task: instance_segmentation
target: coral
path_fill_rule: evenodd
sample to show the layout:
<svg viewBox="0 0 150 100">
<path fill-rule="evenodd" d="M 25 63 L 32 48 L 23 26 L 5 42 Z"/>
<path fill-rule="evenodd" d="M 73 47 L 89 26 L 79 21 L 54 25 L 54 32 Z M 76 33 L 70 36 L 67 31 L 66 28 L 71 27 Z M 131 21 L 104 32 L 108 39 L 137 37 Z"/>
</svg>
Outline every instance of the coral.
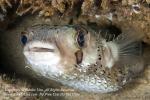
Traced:
<svg viewBox="0 0 150 100">
<path fill-rule="evenodd" d="M 64 13 L 66 11 L 67 7 L 72 7 L 72 5 L 73 5 L 75 1 L 67 0 L 21 0 L 18 8 L 16 13 L 20 15 L 22 15 L 30 11 L 32 13 L 37 12 L 35 11 L 39 11 L 39 15 L 42 16 L 48 17 L 53 15 L 57 13 Z"/>
<path fill-rule="evenodd" d="M 127 22 L 129 21 L 132 23 L 138 22 L 141 28 L 144 30 L 143 28 L 148 26 L 150 22 L 150 13 L 149 6 L 150 0 L 120 0 L 122 1 L 118 0 L 0 0 L 0 23 L 2 27 L 6 26 L 11 22 L 9 21 L 15 20 L 16 16 L 22 16 L 26 14 L 36 14 L 41 17 L 50 18 L 53 16 L 60 16 L 76 17 L 77 15 L 83 17 L 81 16 L 91 17 L 92 20 L 99 19 L 103 16 L 112 21 L 113 22 L 117 21 L 117 22 L 126 20 Z M 150 29 L 147 29 L 147 31 L 143 33 L 148 35 L 146 36 L 149 36 L 149 33 Z"/>
<path fill-rule="evenodd" d="M 7 7 L 11 7 L 10 8 L 12 7 L 11 0 L 0 0 L 0 6 L 3 12 L 7 12 Z"/>
<path fill-rule="evenodd" d="M 83 2 L 82 6 L 81 10 L 82 8 L 82 13 L 85 14 L 87 14 L 92 11 L 92 9 L 94 6 L 94 0 L 87 0 Z"/>
<path fill-rule="evenodd" d="M 148 26 L 150 22 L 150 13 L 149 6 L 150 0 L 120 0 L 122 1 L 118 0 L 0 0 L 0 21 L 1 27 L 7 26 L 8 23 L 9 25 L 9 22 L 16 19 L 16 16 L 22 16 L 26 14 L 35 14 L 35 12 L 38 16 L 46 18 L 50 18 L 53 16 L 59 16 L 76 17 L 76 16 L 80 17 L 84 16 L 88 17 L 92 17 L 90 19 L 94 20 L 94 21 L 103 17 L 105 17 L 113 22 L 118 21 L 116 22 L 123 21 L 129 21 L 132 23 L 138 22 L 141 23 L 140 26 L 144 30 L 143 28 Z M 148 35 L 146 36 L 149 36 L 149 33 L 150 29 L 147 29 L 147 31 L 143 33 Z M 96 21 L 98 24 L 100 23 Z M 6 25 L 2 25 L 3 24 L 4 24 Z"/>
<path fill-rule="evenodd" d="M 12 8 L 14 5 L 17 8 L 16 13 L 21 16 L 22 15 L 27 13 L 28 12 L 32 13 L 39 12 L 39 15 L 42 16 L 47 16 L 45 17 L 51 16 L 55 14 L 62 13 L 62 14 L 66 13 L 69 9 L 73 9 L 72 10 L 78 7 L 80 8 L 75 10 L 80 10 L 81 8 L 82 13 L 80 14 L 85 15 L 91 15 L 102 12 L 107 11 L 107 12 L 111 10 L 111 9 L 115 9 L 116 6 L 123 5 L 128 5 L 130 6 L 136 3 L 141 3 L 141 5 L 145 1 L 141 2 L 140 0 L 122 0 L 120 3 L 120 0 L 86 0 L 0 0 L 0 6 L 3 12 L 7 12 L 7 11 L 8 8 Z M 145 2 L 149 3 L 149 0 L 146 0 Z"/>
</svg>

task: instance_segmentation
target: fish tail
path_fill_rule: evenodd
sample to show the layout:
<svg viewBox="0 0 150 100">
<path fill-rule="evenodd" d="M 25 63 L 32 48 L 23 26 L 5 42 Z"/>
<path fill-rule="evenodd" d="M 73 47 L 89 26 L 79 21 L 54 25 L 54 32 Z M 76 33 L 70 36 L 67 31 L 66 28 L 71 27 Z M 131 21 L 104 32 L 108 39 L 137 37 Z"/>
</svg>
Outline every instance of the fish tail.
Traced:
<svg viewBox="0 0 150 100">
<path fill-rule="evenodd" d="M 119 50 L 119 52 L 118 52 L 120 56 L 131 56 L 129 57 L 134 56 L 141 56 L 142 54 L 143 49 L 142 51 L 142 45 L 141 41 L 143 37 L 141 34 L 137 34 L 130 32 L 129 33 L 123 34 L 123 33 L 118 36 L 114 41 L 118 46 Z"/>
<path fill-rule="evenodd" d="M 144 35 L 141 34 L 137 32 L 133 31 L 129 31 L 129 32 L 123 34 L 123 33 L 118 36 L 114 41 L 115 45 L 116 44 L 118 48 L 118 62 L 119 66 L 121 63 L 121 67 L 122 65 L 125 66 L 123 65 L 127 66 L 129 65 L 130 67 L 128 68 L 132 71 L 131 72 L 135 73 L 135 74 L 140 72 L 144 67 L 143 62 L 144 62 L 143 59 L 143 51 L 142 40 L 144 36 Z"/>
</svg>

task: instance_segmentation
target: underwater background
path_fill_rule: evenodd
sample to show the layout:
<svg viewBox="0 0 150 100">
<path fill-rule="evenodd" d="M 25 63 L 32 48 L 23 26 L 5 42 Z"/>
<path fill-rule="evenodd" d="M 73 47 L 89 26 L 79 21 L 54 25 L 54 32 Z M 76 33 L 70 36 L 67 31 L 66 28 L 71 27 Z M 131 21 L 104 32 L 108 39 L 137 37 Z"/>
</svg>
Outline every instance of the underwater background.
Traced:
<svg viewBox="0 0 150 100">
<path fill-rule="evenodd" d="M 0 98 L 4 99 L 21 100 L 19 99 L 27 100 L 25 99 L 40 100 L 44 99 L 51 100 L 83 100 L 81 99 L 90 100 L 149 100 L 150 96 L 150 45 L 150 0 L 0 0 L 0 76 Z M 48 80 L 42 77 L 39 77 L 32 72 L 29 68 L 25 66 L 24 57 L 22 53 L 22 47 L 20 44 L 20 32 L 29 26 L 36 24 L 40 24 L 43 23 L 47 23 L 51 25 L 60 25 L 77 24 L 81 24 L 86 25 L 96 30 L 103 28 L 105 29 L 109 29 L 111 33 L 117 34 L 121 31 L 126 30 L 130 30 L 131 26 L 138 30 L 139 32 L 145 36 L 143 40 L 143 47 L 145 66 L 145 70 L 131 83 L 126 86 L 122 89 L 116 92 L 112 93 L 105 94 L 95 93 L 91 93 L 83 92 L 69 88 L 51 80 Z M 43 95 L 43 91 L 48 91 L 48 94 Z M 17 93 L 22 93 L 20 95 Z"/>
</svg>

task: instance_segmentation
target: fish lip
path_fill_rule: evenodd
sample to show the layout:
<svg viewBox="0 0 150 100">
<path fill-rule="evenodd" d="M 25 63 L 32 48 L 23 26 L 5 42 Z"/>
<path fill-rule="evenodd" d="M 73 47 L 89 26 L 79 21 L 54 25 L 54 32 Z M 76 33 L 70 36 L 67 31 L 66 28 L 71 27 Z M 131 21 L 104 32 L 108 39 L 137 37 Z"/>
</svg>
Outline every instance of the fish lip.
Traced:
<svg viewBox="0 0 150 100">
<path fill-rule="evenodd" d="M 53 46 L 52 44 L 39 41 L 33 41 L 35 42 L 28 43 L 24 48 L 24 52 L 54 52 L 55 50 L 54 44 Z"/>
<path fill-rule="evenodd" d="M 27 51 L 38 52 L 54 52 L 54 49 L 47 48 L 39 47 L 35 47 L 31 48 Z"/>
</svg>

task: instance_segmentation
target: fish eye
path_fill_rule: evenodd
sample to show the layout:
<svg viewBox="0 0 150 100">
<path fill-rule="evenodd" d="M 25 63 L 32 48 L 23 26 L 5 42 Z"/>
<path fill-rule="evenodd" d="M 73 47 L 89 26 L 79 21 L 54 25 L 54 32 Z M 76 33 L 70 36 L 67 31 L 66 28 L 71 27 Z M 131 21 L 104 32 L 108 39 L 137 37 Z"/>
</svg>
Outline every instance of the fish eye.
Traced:
<svg viewBox="0 0 150 100">
<path fill-rule="evenodd" d="M 77 37 L 77 42 L 80 47 L 83 47 L 85 43 L 85 36 L 84 31 L 79 31 Z"/>
<path fill-rule="evenodd" d="M 24 45 L 27 43 L 28 39 L 26 35 L 22 33 L 21 36 L 21 43 Z"/>
<path fill-rule="evenodd" d="M 84 47 L 85 45 L 86 39 L 87 31 L 83 29 L 78 29 L 77 32 L 76 41 L 79 47 Z"/>
</svg>

